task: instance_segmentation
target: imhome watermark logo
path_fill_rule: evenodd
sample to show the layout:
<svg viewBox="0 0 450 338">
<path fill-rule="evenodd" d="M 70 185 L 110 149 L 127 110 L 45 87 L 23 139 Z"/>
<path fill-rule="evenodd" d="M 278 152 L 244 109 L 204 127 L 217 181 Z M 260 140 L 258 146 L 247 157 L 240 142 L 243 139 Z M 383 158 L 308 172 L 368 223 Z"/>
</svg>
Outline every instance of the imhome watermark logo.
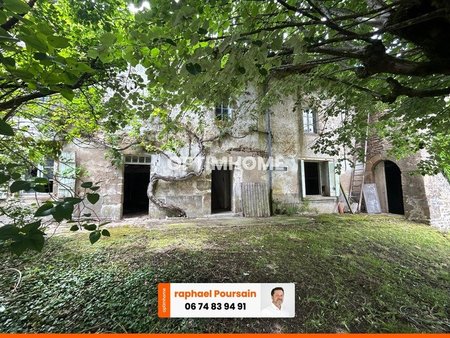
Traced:
<svg viewBox="0 0 450 338">
<path fill-rule="evenodd" d="M 258 156 L 224 156 L 220 157 L 212 156 L 206 156 L 205 169 L 216 170 L 222 169 L 227 170 L 233 169 L 235 167 L 245 170 L 258 170 L 262 171 L 271 170 L 276 170 L 280 168 L 285 168 L 286 166 L 283 160 L 283 157 L 279 156 L 265 158 Z M 200 159 L 197 157 L 192 157 L 188 156 L 184 157 L 174 156 L 169 156 L 168 167 L 171 170 L 186 170 L 187 168 L 191 168 L 200 163 Z"/>
</svg>

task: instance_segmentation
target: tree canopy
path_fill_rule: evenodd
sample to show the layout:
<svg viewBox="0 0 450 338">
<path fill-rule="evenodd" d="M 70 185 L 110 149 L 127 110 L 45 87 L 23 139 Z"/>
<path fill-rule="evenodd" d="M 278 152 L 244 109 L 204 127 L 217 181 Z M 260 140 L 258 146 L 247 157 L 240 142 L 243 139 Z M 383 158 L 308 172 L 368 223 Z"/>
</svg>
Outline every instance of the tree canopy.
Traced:
<svg viewBox="0 0 450 338">
<path fill-rule="evenodd" d="M 165 89 L 165 93 L 176 94 L 171 98 L 177 103 L 190 102 L 191 98 L 217 102 L 243 91 L 250 83 L 268 84 L 271 100 L 284 95 L 306 95 L 314 92 L 336 100 L 329 114 L 345 111 L 349 114 L 347 126 L 330 135 L 324 135 L 317 146 L 321 151 L 335 153 L 342 143 L 350 144 L 351 135 L 364 135 L 368 113 L 377 116 L 377 123 L 371 123 L 372 131 L 390 139 L 394 147 L 393 152 L 401 157 L 425 148 L 431 153 L 430 161 L 423 163 L 422 170 L 432 172 L 444 167 L 448 168 L 448 151 L 450 143 L 447 134 L 450 124 L 447 97 L 450 92 L 448 67 L 450 52 L 445 42 L 450 29 L 448 2 L 426 0 L 404 1 L 359 0 L 333 1 L 318 1 L 314 0 L 294 1 L 273 0 L 269 1 L 150 1 L 150 9 L 136 13 L 136 21 L 130 30 L 135 39 L 135 47 L 145 51 L 141 59 L 131 57 L 126 61 L 142 64 L 146 67 L 150 90 Z"/>
<path fill-rule="evenodd" d="M 349 135 L 362 134 L 369 113 L 378 115 L 378 123 L 372 125 L 382 135 L 390 138 L 399 156 L 425 148 L 432 154 L 431 169 L 447 165 L 449 114 L 446 98 L 450 92 L 449 69 L 450 50 L 445 42 L 450 29 L 448 1 L 442 0 L 387 1 L 371 0 L 319 1 L 315 0 L 289 1 L 173 0 L 134 1 L 137 11 L 130 13 L 126 0 L 78 1 L 40 1 L 4 0 L 1 18 L 1 90 L 0 107 L 5 122 L 25 105 L 45 96 L 60 94 L 68 100 L 83 94 L 82 89 L 104 82 L 115 90 L 108 109 L 100 109 L 97 113 L 107 117 L 109 130 L 124 126 L 136 113 L 146 117 L 159 108 L 178 104 L 186 108 L 209 102 L 220 102 L 242 93 L 250 83 L 267 87 L 270 93 L 263 102 L 285 95 L 306 95 L 314 92 L 336 100 L 329 114 L 345 111 L 349 114 L 346 128 L 337 130 L 329 143 L 325 136 L 320 151 L 336 152 L 329 144 L 349 143 Z M 144 66 L 146 79 L 132 74 L 126 78 L 132 85 L 124 87 L 116 75 L 131 66 Z"/>
</svg>

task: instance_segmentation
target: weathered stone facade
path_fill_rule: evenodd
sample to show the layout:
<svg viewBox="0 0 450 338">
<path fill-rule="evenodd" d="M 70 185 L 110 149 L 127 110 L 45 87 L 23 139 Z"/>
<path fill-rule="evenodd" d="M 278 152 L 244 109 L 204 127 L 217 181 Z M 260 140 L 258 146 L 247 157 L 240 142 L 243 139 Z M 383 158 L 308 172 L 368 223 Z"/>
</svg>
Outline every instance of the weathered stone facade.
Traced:
<svg viewBox="0 0 450 338">
<path fill-rule="evenodd" d="M 368 152 L 367 157 L 365 182 L 376 184 L 382 212 L 389 212 L 389 198 L 387 192 L 389 186 L 387 183 L 383 166 L 387 162 L 394 163 L 399 169 L 401 173 L 402 201 L 404 208 L 404 214 L 407 219 L 429 224 L 444 231 L 450 230 L 450 182 L 441 174 L 430 176 L 429 175 L 423 176 L 417 173 L 417 166 L 420 160 L 427 157 L 424 152 L 420 152 L 412 156 L 398 160 L 389 156 L 390 145 L 386 141 L 376 137 L 372 137 L 368 143 Z"/>
<path fill-rule="evenodd" d="M 114 166 L 105 156 L 105 147 L 91 145 L 77 146 L 71 143 L 63 150 L 73 154 L 76 167 L 85 169 L 84 180 L 100 182 L 100 200 L 94 205 L 86 204 L 100 218 L 117 220 L 127 215 L 133 215 L 134 210 L 127 210 L 127 199 L 131 198 L 131 202 L 145 200 L 143 212 L 153 218 L 167 218 L 167 212 L 154 204 L 148 202 L 147 189 L 151 175 L 155 174 L 176 177 L 193 171 L 202 173 L 186 180 L 167 182 L 160 179 L 153 194 L 159 200 L 182 208 L 188 217 L 200 217 L 224 211 L 238 215 L 243 214 L 242 183 L 264 183 L 271 188 L 271 195 L 274 202 L 297 207 L 308 205 L 310 209 L 320 212 L 337 212 L 340 183 L 347 194 L 350 185 L 351 171 L 350 167 L 339 176 L 335 174 L 336 158 L 312 152 L 311 146 L 318 137 L 318 131 L 335 128 L 341 123 L 339 118 L 328 119 L 325 127 L 320 110 L 314 118 L 314 128 L 305 126 L 310 116 L 304 112 L 308 109 L 307 103 L 298 102 L 288 97 L 264 112 L 257 112 L 252 108 L 237 109 L 230 121 L 226 121 L 231 131 L 228 136 L 214 138 L 219 132 L 218 125 L 223 126 L 223 121 L 217 123 L 214 110 L 206 112 L 207 126 L 204 130 L 204 138 L 213 140 L 206 144 L 206 166 L 201 170 L 202 156 L 195 157 L 193 162 L 180 167 L 171 167 L 170 156 L 158 154 L 143 154 L 129 147 L 124 154 L 124 158 L 130 155 L 149 157 L 145 162 L 127 161 L 121 166 Z M 424 222 L 446 231 L 450 229 L 450 183 L 443 175 L 421 176 L 416 174 L 417 164 L 426 154 L 420 153 L 405 159 L 397 160 L 388 156 L 389 145 L 386 141 L 372 136 L 368 141 L 365 183 L 375 183 L 380 201 L 381 211 L 404 214 L 407 219 Z M 179 151 L 180 156 L 195 155 L 195 145 L 190 143 Z M 224 182 L 219 196 L 215 190 L 214 183 L 218 179 Z M 399 182 L 397 191 L 393 193 L 390 180 Z M 230 198 L 228 202 L 217 207 L 217 199 Z M 74 188 L 80 193 L 82 180 L 78 180 Z M 127 180 L 135 174 L 134 183 L 130 186 Z M 226 170 L 220 176 L 216 175 L 221 168 Z M 54 191 L 58 196 L 59 190 L 57 183 Z M 392 180 L 395 171 L 399 176 Z"/>
<path fill-rule="evenodd" d="M 181 181 L 170 182 L 158 181 L 155 196 L 166 203 L 175 205 L 185 210 L 188 217 L 198 217 L 212 214 L 212 192 L 213 171 L 221 166 L 231 169 L 231 204 L 228 211 L 238 215 L 242 213 L 241 183 L 265 183 L 269 185 L 268 157 L 273 157 L 271 176 L 272 193 L 273 199 L 280 203 L 300 206 L 306 198 L 310 207 L 320 212 L 335 212 L 337 208 L 337 196 L 339 192 L 339 178 L 334 175 L 334 164 L 337 159 L 321 154 L 314 154 L 310 146 L 319 135 L 315 132 L 304 132 L 302 114 L 304 108 L 289 98 L 272 107 L 270 111 L 250 114 L 245 111 L 236 111 L 236 115 L 232 117 L 233 127 L 232 135 L 220 138 L 208 144 L 208 157 L 204 171 L 200 176 Z M 70 145 L 64 150 L 75 152 L 77 165 L 86 168 L 86 179 L 97 182 L 101 180 L 100 201 L 92 207 L 99 216 L 108 219 L 119 219 L 124 216 L 125 174 L 125 166 L 117 168 L 104 158 L 104 149 L 83 148 Z M 180 176 L 190 170 L 199 171 L 200 158 L 196 159 L 188 168 L 171 168 L 168 157 L 160 155 L 151 155 L 151 162 L 148 168 L 148 176 L 157 173 L 161 175 Z M 305 163 L 314 163 L 317 168 L 315 173 L 317 177 L 315 183 L 318 187 L 316 192 L 309 192 L 305 177 Z M 209 111 L 209 126 L 205 132 L 205 138 L 218 134 L 214 111 Z M 167 216 L 165 211 L 150 202 L 147 214 L 153 218 L 162 218 Z M 268 146 L 267 113 L 270 113 L 271 131 L 271 150 Z M 319 116 L 315 121 L 317 130 L 324 127 Z M 188 148 L 180 150 L 181 155 L 188 153 Z M 189 153 L 194 152 L 190 144 Z M 76 189 L 80 189 L 79 181 Z"/>
</svg>

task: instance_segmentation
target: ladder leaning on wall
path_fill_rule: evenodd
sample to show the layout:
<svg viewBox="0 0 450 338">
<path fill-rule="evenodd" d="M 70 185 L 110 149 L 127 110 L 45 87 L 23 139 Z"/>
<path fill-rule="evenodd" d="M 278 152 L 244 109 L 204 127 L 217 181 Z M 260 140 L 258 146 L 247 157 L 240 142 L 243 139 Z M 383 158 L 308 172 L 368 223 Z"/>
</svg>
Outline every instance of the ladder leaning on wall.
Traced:
<svg viewBox="0 0 450 338">
<path fill-rule="evenodd" d="M 363 193 L 363 187 L 364 183 L 366 166 L 369 128 L 370 117 L 369 113 L 367 117 L 367 122 L 365 138 L 364 140 L 359 142 L 357 140 L 355 146 L 356 150 L 353 161 L 354 168 L 353 169 L 350 182 L 350 188 L 349 193 L 350 205 L 352 209 L 352 212 L 360 212 L 361 208 Z M 362 161 L 359 155 L 361 152 L 362 149 Z M 353 208 L 354 204 L 358 204 L 354 210 Z"/>
</svg>

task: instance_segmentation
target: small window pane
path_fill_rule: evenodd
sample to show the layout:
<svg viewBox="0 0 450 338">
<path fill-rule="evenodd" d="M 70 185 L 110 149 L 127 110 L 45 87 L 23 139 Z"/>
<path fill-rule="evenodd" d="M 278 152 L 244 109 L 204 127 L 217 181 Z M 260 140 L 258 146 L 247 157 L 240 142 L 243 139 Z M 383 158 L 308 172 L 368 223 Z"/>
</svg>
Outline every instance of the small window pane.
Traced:
<svg viewBox="0 0 450 338">
<path fill-rule="evenodd" d="M 231 119 L 232 109 L 232 108 L 227 105 L 221 104 L 215 107 L 215 115 L 218 120 L 227 120 Z"/>
<path fill-rule="evenodd" d="M 306 132 L 311 133 L 315 133 L 317 132 L 316 123 L 316 114 L 313 110 L 309 109 L 307 109 L 303 111 L 303 130 Z"/>
</svg>

